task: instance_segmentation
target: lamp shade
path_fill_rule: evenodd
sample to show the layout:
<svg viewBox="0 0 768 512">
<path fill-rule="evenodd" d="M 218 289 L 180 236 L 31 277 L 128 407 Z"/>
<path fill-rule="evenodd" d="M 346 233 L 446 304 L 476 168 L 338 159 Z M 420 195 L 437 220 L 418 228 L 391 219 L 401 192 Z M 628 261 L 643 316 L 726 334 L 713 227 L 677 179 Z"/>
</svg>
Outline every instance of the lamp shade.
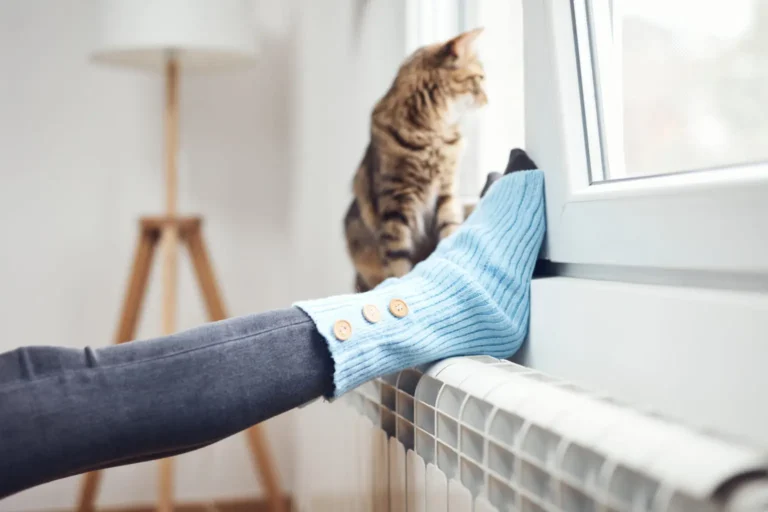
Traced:
<svg viewBox="0 0 768 512">
<path fill-rule="evenodd" d="M 186 70 L 204 69 L 240 65 L 253 61 L 256 51 L 252 4 L 247 0 L 98 0 L 100 10 L 99 45 L 92 55 L 94 61 L 105 63 L 160 71 L 171 56 Z"/>
</svg>

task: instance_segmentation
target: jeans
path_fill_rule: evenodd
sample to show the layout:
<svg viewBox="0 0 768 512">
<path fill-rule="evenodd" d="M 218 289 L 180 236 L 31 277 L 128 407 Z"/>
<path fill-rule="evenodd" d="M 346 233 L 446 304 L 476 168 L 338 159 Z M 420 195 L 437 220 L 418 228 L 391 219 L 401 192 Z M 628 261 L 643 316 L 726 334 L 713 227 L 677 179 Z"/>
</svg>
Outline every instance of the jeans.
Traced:
<svg viewBox="0 0 768 512">
<path fill-rule="evenodd" d="M 99 348 L 24 347 L 0 355 L 0 498 L 39 484 L 88 471 L 172 456 L 206 446 L 318 397 L 333 394 L 333 364 L 325 342 L 306 313 L 294 308 L 216 322 L 166 337 Z"/>
</svg>

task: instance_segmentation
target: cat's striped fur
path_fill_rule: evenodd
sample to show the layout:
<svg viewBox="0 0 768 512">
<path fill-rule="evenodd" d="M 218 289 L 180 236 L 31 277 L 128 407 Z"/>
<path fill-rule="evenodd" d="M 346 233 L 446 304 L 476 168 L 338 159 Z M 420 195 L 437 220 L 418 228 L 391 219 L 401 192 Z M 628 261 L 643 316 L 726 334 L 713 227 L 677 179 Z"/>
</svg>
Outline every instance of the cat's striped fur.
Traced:
<svg viewBox="0 0 768 512">
<path fill-rule="evenodd" d="M 417 263 L 428 256 L 440 240 L 453 233 L 463 218 L 456 195 L 456 175 L 463 144 L 457 120 L 462 111 L 469 107 L 484 105 L 488 101 L 483 87 L 484 73 L 473 47 L 481 28 L 458 36 L 450 41 L 425 47 L 418 50 L 402 65 L 390 89 L 374 108 L 371 119 L 371 139 L 353 181 L 354 199 L 344 219 L 348 250 L 357 272 L 356 289 L 360 291 L 371 289 L 388 277 L 404 275 Z"/>
</svg>

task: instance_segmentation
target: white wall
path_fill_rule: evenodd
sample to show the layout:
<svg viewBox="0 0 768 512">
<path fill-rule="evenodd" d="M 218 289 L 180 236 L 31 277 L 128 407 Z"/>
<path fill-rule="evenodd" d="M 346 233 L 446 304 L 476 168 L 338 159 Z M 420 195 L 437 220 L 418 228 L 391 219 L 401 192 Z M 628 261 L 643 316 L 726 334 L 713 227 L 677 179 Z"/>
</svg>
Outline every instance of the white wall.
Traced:
<svg viewBox="0 0 768 512">
<path fill-rule="evenodd" d="M 161 184 L 162 86 L 160 77 L 94 66 L 87 61 L 95 25 L 95 2 L 83 0 L 9 0 L 0 4 L 0 177 L 0 352 L 22 344 L 103 345 L 111 342 L 133 251 L 138 216 L 160 212 L 163 197 Z M 294 207 L 292 152 L 292 110 L 295 87 L 295 42 L 288 4 L 258 4 L 255 14 L 259 17 L 261 52 L 256 69 L 214 76 L 182 77 L 182 161 L 180 205 L 184 212 L 204 212 L 212 257 L 232 315 L 285 306 L 291 303 L 291 212 Z M 193 500 L 216 496 L 247 496 L 260 492 L 241 435 L 178 459 L 178 499 Z M 154 496 L 156 464 L 146 464 L 107 471 L 100 504 L 150 502 Z M 70 478 L 29 491 L 0 503 L 1 511 L 65 507 L 74 503 L 78 479 Z M 294 420 L 289 415 L 268 423 L 269 436 L 286 485 L 290 486 Z M 190 327 L 206 319 L 186 256 L 181 265 L 179 327 Z M 159 282 L 153 280 L 139 331 L 141 338 L 159 333 Z"/>
<path fill-rule="evenodd" d="M 765 362 L 768 358 L 768 346 L 764 341 L 768 326 L 768 294 L 752 290 L 718 289 L 679 284 L 670 271 L 668 283 L 655 284 L 563 277 L 544 278 L 533 281 L 529 340 L 514 358 L 520 363 L 632 404 L 699 428 L 719 433 L 763 449 L 768 449 L 768 409 L 763 407 L 766 384 Z"/>
<path fill-rule="evenodd" d="M 296 110 L 301 120 L 297 127 L 296 167 L 305 170 L 303 181 L 296 186 L 298 202 L 293 221 L 299 261 L 295 270 L 299 279 L 296 293 L 317 296 L 351 291 L 353 279 L 343 244 L 342 218 L 350 197 L 350 181 L 368 140 L 369 113 L 374 103 L 388 88 L 405 52 L 404 16 L 406 0 L 338 0 L 331 2 L 303 0 L 297 68 L 301 78 Z M 332 497 L 355 492 L 352 479 L 339 478 L 339 471 L 355 471 L 358 452 L 351 448 L 355 431 L 342 404 L 316 403 L 300 411 L 296 425 L 294 475 L 294 493 L 299 510 L 310 512 L 338 512 L 338 501 Z M 360 14 L 360 25 L 355 25 L 356 13 Z M 365 12 L 357 10 L 367 2 Z"/>
<path fill-rule="evenodd" d="M 344 245 L 342 220 L 351 198 L 351 178 L 360 161 L 369 138 L 370 113 L 376 100 L 386 92 L 404 55 L 404 0 L 336 0 L 329 2 L 303 0 L 301 8 L 301 23 L 298 35 L 296 70 L 298 90 L 294 107 L 296 126 L 295 167 L 302 170 L 302 181 L 296 184 L 296 204 L 292 221 L 297 243 L 299 292 L 320 295 L 335 292 L 350 292 L 353 288 L 353 277 Z"/>
<path fill-rule="evenodd" d="M 231 315 L 287 306 L 295 299 L 351 290 L 352 274 L 344 250 L 341 220 L 349 198 L 349 182 L 368 138 L 368 116 L 373 102 L 387 88 L 404 52 L 404 0 L 336 0 L 332 2 L 259 0 L 254 3 L 261 57 L 254 69 L 210 76 L 183 76 L 181 99 L 182 148 L 180 206 L 184 212 L 203 212 L 206 217 L 205 232 Z M 0 283 L 0 352 L 22 344 L 105 345 L 112 339 L 133 250 L 137 217 L 162 210 L 162 84 L 159 77 L 92 65 L 87 61 L 96 20 L 94 2 L 87 0 L 11 0 L 0 3 L 0 213 Z M 260 494 L 241 435 L 213 446 L 179 458 L 177 486 L 179 501 Z M 268 422 L 269 434 L 286 488 L 312 479 L 325 455 L 341 445 L 330 440 L 319 453 L 314 442 L 343 427 L 329 405 L 319 404 Z M 148 503 L 155 499 L 155 465 L 151 463 L 106 471 L 100 505 Z M 79 480 L 71 478 L 30 490 L 0 503 L 0 511 L 19 511 L 73 505 Z M 203 322 L 205 316 L 186 256 L 181 264 L 179 324 L 183 328 Z M 142 338 L 159 333 L 159 287 L 153 279 L 139 333 Z M 317 479 L 311 490 L 326 493 Z"/>
</svg>

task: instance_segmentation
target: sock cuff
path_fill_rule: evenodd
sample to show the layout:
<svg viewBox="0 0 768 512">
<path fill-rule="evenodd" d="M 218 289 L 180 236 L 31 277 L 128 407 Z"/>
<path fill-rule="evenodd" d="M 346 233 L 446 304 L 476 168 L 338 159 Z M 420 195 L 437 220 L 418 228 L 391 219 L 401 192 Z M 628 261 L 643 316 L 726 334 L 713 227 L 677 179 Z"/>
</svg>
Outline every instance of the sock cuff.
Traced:
<svg viewBox="0 0 768 512">
<path fill-rule="evenodd" d="M 446 261 L 439 261 L 419 275 L 389 281 L 384 285 L 369 292 L 310 301 L 299 302 L 295 304 L 312 318 L 319 332 L 327 341 L 334 364 L 335 396 L 339 396 L 374 377 L 451 356 L 488 354 L 498 357 L 509 357 L 522 343 L 527 330 L 527 323 L 515 322 L 490 299 L 486 292 L 470 280 L 465 272 Z M 527 302 L 521 314 L 527 319 Z M 339 330 L 341 321 L 346 324 Z"/>
</svg>

